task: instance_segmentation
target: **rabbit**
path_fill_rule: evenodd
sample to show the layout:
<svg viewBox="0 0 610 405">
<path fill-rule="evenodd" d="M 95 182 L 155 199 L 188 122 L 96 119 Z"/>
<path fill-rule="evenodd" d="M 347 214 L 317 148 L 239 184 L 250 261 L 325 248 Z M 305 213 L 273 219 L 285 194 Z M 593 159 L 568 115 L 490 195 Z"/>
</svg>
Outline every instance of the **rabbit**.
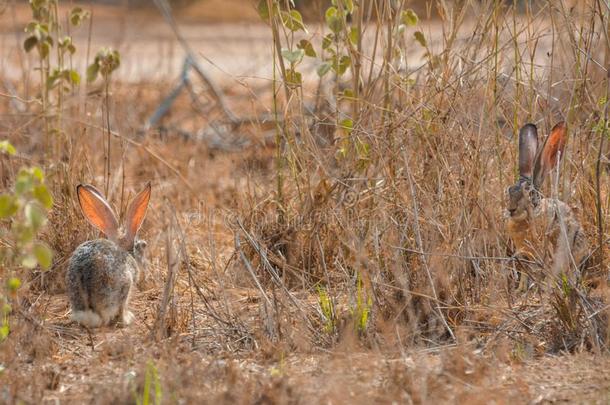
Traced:
<svg viewBox="0 0 610 405">
<path fill-rule="evenodd" d="M 508 191 L 507 218 L 507 231 L 514 244 L 516 256 L 528 259 L 542 266 L 549 265 L 553 278 L 564 276 L 573 282 L 578 270 L 588 256 L 588 244 L 582 227 L 573 210 L 562 201 L 552 198 L 544 198 L 541 194 L 540 189 L 549 172 L 558 165 L 563 156 L 567 138 L 567 128 L 563 121 L 554 126 L 545 143 L 540 148 L 535 124 L 527 124 L 520 129 L 519 138 L 519 179 Z M 523 291 L 528 289 L 527 275 L 522 273 L 518 290 Z"/>
<path fill-rule="evenodd" d="M 76 248 L 70 259 L 66 276 L 66 284 L 72 311 L 72 320 L 84 326 L 92 328 L 118 323 L 126 326 L 133 322 L 135 316 L 127 308 L 133 284 L 138 280 L 146 245 L 145 241 L 135 239 L 144 219 L 151 194 L 150 181 L 141 192 L 137 194 L 129 206 L 125 218 L 125 227 L 120 231 L 118 220 L 108 202 L 96 188 L 90 185 L 78 185 L 76 190 L 80 207 L 84 215 L 91 224 L 102 232 L 107 238 L 86 241 Z"/>
</svg>

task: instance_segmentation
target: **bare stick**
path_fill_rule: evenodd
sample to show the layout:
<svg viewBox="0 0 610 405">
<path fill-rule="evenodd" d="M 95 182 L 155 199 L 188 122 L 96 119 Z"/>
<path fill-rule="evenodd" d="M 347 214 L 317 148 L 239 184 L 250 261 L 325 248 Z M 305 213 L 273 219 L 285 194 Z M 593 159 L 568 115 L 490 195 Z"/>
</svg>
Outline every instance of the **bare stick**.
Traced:
<svg viewBox="0 0 610 405">
<path fill-rule="evenodd" d="M 235 118 L 234 114 L 229 110 L 224 100 L 224 97 L 221 90 L 214 83 L 196 61 L 193 53 L 188 43 L 181 34 L 171 11 L 171 7 L 167 1 L 168 0 L 154 0 L 155 4 L 160 11 L 167 23 L 172 29 L 177 39 L 187 55 L 187 61 L 195 70 L 204 82 L 209 88 L 210 92 L 217 101 L 221 109 L 228 119 L 233 122 Z"/>
</svg>

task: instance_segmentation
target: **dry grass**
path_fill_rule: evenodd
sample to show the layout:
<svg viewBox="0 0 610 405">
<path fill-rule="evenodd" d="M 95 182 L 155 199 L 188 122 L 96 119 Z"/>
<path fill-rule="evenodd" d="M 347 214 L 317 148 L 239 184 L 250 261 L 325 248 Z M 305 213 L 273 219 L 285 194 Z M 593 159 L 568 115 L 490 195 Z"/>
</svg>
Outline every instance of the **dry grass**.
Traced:
<svg viewBox="0 0 610 405">
<path fill-rule="evenodd" d="M 229 106 L 238 117 L 256 117 L 232 127 L 208 98 L 206 115 L 184 94 L 161 123 L 162 130 L 141 131 L 142 126 L 174 83 L 114 83 L 112 87 L 112 169 L 110 199 L 119 211 L 146 180 L 153 179 L 153 200 L 141 233 L 150 246 L 146 276 L 131 305 L 138 319 L 130 328 L 104 328 L 89 333 L 71 322 L 62 279 L 69 256 L 80 242 L 97 236 L 82 217 L 75 202 L 74 187 L 79 181 L 103 185 L 104 136 L 101 93 L 74 95 L 65 104 L 60 154 L 50 157 L 41 146 L 46 135 L 38 103 L 29 103 L 19 112 L 12 97 L 0 96 L 0 138 L 10 138 L 21 154 L 0 158 L 2 191 L 11 187 L 15 171 L 24 163 L 44 166 L 56 202 L 43 237 L 57 254 L 51 272 L 20 272 L 27 282 L 14 305 L 11 336 L 0 345 L 0 402 L 139 402 L 146 387 L 170 403 L 370 403 L 539 402 L 559 400 L 602 403 L 608 400 L 608 228 L 610 201 L 608 174 L 608 139 L 600 152 L 600 123 L 607 117 L 608 43 L 602 28 L 609 14 L 595 2 L 583 2 L 576 8 L 554 2 L 519 11 L 485 2 L 460 2 L 437 10 L 441 18 L 421 27 L 428 39 L 427 56 L 408 32 L 398 45 L 407 59 L 387 59 L 387 18 L 395 22 L 381 1 L 367 28 L 362 54 L 353 56 L 363 64 L 358 103 L 336 97 L 338 89 L 354 85 L 352 78 L 334 80 L 329 74 L 318 87 L 315 76 L 306 74 L 304 87 L 283 89 L 278 72 L 278 123 L 269 120 L 274 104 L 269 80 L 261 90 L 242 80 L 221 84 Z M 525 294 L 516 292 L 516 270 L 520 270 L 504 228 L 505 190 L 516 178 L 517 129 L 527 121 L 536 122 L 544 135 L 559 119 L 567 120 L 570 134 L 558 195 L 578 212 L 593 251 L 584 276 L 569 294 L 544 288 L 550 279 L 545 268 L 535 274 L 536 285 Z M 11 83 L 19 94 L 35 98 L 37 85 L 30 80 Z M 355 121 L 350 135 L 335 124 L 348 116 Z M 196 129 L 223 124 L 219 137 Z M 316 48 L 322 36 L 313 33 Z"/>
</svg>

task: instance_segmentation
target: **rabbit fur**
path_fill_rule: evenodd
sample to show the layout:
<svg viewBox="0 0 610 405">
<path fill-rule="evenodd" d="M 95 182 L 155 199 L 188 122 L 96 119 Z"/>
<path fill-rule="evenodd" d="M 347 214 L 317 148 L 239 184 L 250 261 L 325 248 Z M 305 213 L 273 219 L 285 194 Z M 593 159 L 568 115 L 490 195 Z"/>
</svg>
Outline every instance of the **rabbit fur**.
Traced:
<svg viewBox="0 0 610 405">
<path fill-rule="evenodd" d="M 514 243 L 516 256 L 533 261 L 539 266 L 548 268 L 555 279 L 564 275 L 574 282 L 579 269 L 588 255 L 588 244 L 582 227 L 574 211 L 565 203 L 555 198 L 544 198 L 539 190 L 551 170 L 557 166 L 564 153 L 567 136 L 566 124 L 560 121 L 552 130 L 545 143 L 539 148 L 536 125 L 527 124 L 521 128 L 519 136 L 519 180 L 508 189 L 507 222 L 508 235 Z M 519 289 L 524 291 L 528 286 L 527 275 L 522 274 Z"/>
<path fill-rule="evenodd" d="M 135 238 L 144 219 L 151 193 L 150 182 L 131 202 L 126 215 L 124 228 L 120 230 L 115 214 L 99 191 L 90 185 L 78 185 L 77 192 L 80 208 L 90 223 L 103 232 L 107 239 L 88 240 L 76 248 L 70 259 L 66 276 L 66 284 L 72 311 L 72 319 L 82 325 L 93 328 L 115 323 L 127 325 L 133 322 L 135 316 L 127 309 L 133 285 L 138 281 L 146 242 Z"/>
</svg>

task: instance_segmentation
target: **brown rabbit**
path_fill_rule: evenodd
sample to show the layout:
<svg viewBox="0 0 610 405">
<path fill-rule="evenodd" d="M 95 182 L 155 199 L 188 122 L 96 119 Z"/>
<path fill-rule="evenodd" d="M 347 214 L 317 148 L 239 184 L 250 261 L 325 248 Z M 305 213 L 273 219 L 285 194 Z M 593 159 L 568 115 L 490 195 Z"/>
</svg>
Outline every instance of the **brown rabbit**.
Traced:
<svg viewBox="0 0 610 405">
<path fill-rule="evenodd" d="M 573 281 L 588 252 L 588 244 L 580 223 L 570 207 L 558 199 L 541 197 L 540 188 L 549 172 L 557 166 L 564 153 L 567 137 L 567 130 L 564 122 L 559 122 L 552 130 L 544 145 L 540 149 L 538 145 L 537 128 L 532 124 L 527 124 L 521 128 L 519 135 L 519 180 L 508 189 L 508 233 L 516 248 L 516 255 L 535 262 L 544 268 L 550 267 L 551 273 L 555 278 L 564 275 Z M 528 286 L 527 275 L 523 274 L 518 288 L 523 292 Z"/>
<path fill-rule="evenodd" d="M 73 320 L 88 327 L 98 327 L 114 322 L 119 322 L 125 325 L 130 324 L 135 317 L 127 308 L 132 288 L 138 278 L 146 241 L 136 240 L 137 233 L 144 219 L 151 194 L 150 182 L 131 202 L 126 213 L 125 226 L 121 233 L 118 221 L 111 207 L 98 190 L 90 185 L 78 185 L 77 192 L 80 206 L 86 218 L 108 238 L 87 241 L 78 246 L 71 257 L 66 277 L 67 290 L 71 304 Z"/>
</svg>

